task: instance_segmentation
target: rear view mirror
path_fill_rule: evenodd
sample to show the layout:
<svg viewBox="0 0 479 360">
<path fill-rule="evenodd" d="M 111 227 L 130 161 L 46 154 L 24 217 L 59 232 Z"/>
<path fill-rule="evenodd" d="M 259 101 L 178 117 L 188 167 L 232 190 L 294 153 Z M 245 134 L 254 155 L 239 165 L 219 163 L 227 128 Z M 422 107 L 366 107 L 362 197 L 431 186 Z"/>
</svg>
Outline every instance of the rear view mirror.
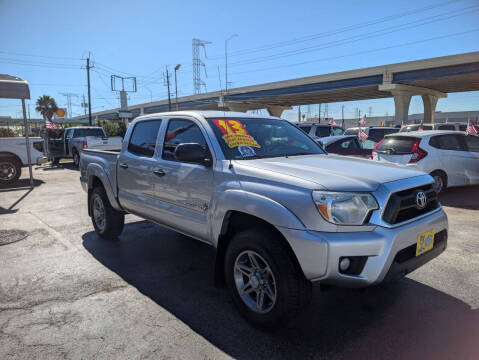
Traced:
<svg viewBox="0 0 479 360">
<path fill-rule="evenodd" d="M 212 160 L 210 156 L 203 146 L 197 143 L 184 143 L 176 146 L 175 153 L 175 157 L 178 161 L 191 163 L 195 163 L 203 165 L 207 167 L 212 165 Z"/>
</svg>

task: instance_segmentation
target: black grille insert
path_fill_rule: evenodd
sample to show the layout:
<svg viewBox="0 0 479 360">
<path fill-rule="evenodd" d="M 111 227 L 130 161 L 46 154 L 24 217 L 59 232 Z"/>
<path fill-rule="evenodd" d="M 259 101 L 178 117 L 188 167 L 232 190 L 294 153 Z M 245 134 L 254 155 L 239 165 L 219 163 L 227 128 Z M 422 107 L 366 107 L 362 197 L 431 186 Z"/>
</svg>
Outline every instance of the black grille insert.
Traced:
<svg viewBox="0 0 479 360">
<path fill-rule="evenodd" d="M 385 208 L 383 215 L 383 220 L 390 224 L 396 224 L 419 216 L 425 214 L 438 208 L 439 204 L 437 194 L 431 185 L 422 186 L 400 191 L 392 194 Z M 427 201 L 425 207 L 421 209 L 417 207 L 416 200 L 416 194 L 421 191 L 425 193 Z"/>
</svg>

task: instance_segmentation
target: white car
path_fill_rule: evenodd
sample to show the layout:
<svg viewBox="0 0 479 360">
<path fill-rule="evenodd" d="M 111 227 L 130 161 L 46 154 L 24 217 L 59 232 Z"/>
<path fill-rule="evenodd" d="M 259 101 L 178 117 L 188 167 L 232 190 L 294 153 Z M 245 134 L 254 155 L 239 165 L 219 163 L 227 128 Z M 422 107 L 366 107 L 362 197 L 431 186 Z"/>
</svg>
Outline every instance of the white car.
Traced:
<svg viewBox="0 0 479 360">
<path fill-rule="evenodd" d="M 467 135 L 463 132 L 455 131 L 444 131 L 433 130 L 429 131 L 419 131 L 387 135 L 373 150 L 372 156 L 374 160 L 384 161 L 399 164 L 428 173 L 434 178 L 434 186 L 437 193 L 448 187 L 479 184 L 479 136 L 473 135 Z"/>
</svg>

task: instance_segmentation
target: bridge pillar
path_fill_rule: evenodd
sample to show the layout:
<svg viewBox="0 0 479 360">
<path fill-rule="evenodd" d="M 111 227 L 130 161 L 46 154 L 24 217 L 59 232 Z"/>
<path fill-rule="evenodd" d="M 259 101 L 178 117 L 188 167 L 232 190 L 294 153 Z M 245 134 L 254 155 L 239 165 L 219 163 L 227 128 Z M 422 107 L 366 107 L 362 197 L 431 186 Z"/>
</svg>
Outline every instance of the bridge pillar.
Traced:
<svg viewBox="0 0 479 360">
<path fill-rule="evenodd" d="M 424 122 L 427 123 L 434 123 L 435 121 L 435 111 L 437 103 L 439 97 L 432 95 L 422 95 L 423 104 L 424 108 Z"/>
<path fill-rule="evenodd" d="M 395 123 L 398 124 L 406 124 L 408 120 L 408 114 L 410 103 L 410 102 L 412 95 L 410 94 L 404 93 L 402 94 L 395 94 L 394 96 L 395 110 Z"/>
<path fill-rule="evenodd" d="M 414 95 L 421 95 L 424 103 L 424 122 L 434 122 L 434 115 L 436 106 L 438 99 L 447 97 L 447 94 L 431 89 L 401 84 L 393 84 L 389 82 L 385 82 L 377 88 L 381 91 L 385 91 L 389 92 L 393 95 L 395 104 L 395 120 L 396 124 L 405 124 L 408 120 L 408 111 L 411 98 Z"/>
<path fill-rule="evenodd" d="M 284 110 L 289 110 L 293 108 L 290 106 L 278 106 L 274 105 L 276 106 L 269 106 L 268 105 L 267 110 L 270 116 L 278 117 L 282 117 L 281 116 Z"/>
</svg>

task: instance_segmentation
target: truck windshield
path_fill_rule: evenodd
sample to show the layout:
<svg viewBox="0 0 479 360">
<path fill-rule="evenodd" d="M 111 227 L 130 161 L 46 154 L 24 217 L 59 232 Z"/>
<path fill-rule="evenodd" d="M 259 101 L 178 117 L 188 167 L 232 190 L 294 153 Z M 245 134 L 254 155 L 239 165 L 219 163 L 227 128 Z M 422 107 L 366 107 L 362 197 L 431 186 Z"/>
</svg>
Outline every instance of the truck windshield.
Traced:
<svg viewBox="0 0 479 360">
<path fill-rule="evenodd" d="M 286 156 L 321 154 L 325 153 L 318 144 L 297 127 L 285 120 L 254 118 L 212 118 L 207 119 L 217 138 L 227 159 L 243 159 L 264 158 Z"/>
<path fill-rule="evenodd" d="M 85 137 L 89 136 L 96 137 L 105 137 L 104 129 L 100 128 L 76 128 L 78 129 L 74 129 L 73 136 L 74 138 L 81 137 Z"/>
</svg>

